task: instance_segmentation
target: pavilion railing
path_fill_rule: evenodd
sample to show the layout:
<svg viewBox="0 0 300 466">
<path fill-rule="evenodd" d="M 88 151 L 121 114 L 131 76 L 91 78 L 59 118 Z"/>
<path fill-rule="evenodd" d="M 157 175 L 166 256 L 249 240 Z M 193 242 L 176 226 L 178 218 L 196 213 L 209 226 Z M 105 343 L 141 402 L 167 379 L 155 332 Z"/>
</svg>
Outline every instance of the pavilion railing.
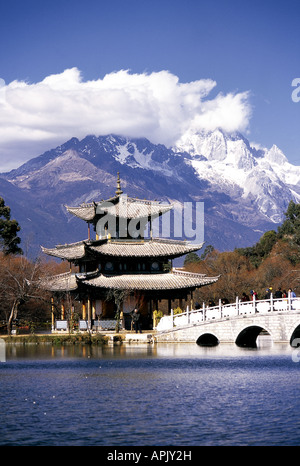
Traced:
<svg viewBox="0 0 300 466">
<path fill-rule="evenodd" d="M 204 302 L 203 305 L 200 309 L 190 310 L 188 305 L 186 311 L 180 314 L 175 314 L 171 308 L 171 315 L 163 316 L 155 329 L 161 331 L 170 329 L 175 327 L 179 327 L 196 324 L 207 321 L 216 320 L 228 319 L 240 316 L 244 316 L 256 314 L 267 314 L 271 312 L 286 312 L 295 310 L 300 312 L 300 298 L 292 297 L 289 293 L 289 297 L 277 299 L 271 294 L 270 299 L 258 300 L 254 297 L 253 301 L 242 302 L 237 296 L 235 303 L 223 305 L 220 299 L 218 305 L 211 307 L 207 307 Z"/>
<path fill-rule="evenodd" d="M 111 319 L 93 320 L 91 323 L 87 320 L 81 320 L 77 321 L 76 330 L 81 331 L 92 331 L 111 330 L 115 330 L 117 322 L 117 319 Z M 55 326 L 51 331 L 67 332 L 70 330 L 74 331 L 74 329 L 70 329 L 70 323 L 66 320 L 55 320 Z M 122 320 L 119 323 L 120 328 L 122 328 Z"/>
</svg>

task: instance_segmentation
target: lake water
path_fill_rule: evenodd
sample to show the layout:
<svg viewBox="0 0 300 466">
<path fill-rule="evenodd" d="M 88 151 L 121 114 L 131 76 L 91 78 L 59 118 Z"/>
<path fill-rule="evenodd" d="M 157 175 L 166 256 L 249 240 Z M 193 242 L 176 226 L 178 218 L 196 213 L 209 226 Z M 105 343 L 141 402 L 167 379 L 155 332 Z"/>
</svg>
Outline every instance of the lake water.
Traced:
<svg viewBox="0 0 300 466">
<path fill-rule="evenodd" d="M 0 362 L 0 445 L 25 446 L 128 446 L 277 445 L 300 445 L 300 364 L 297 357 L 292 357 L 296 350 L 287 345 L 261 344 L 257 349 L 243 349 L 233 345 L 220 345 L 214 348 L 202 348 L 194 344 L 168 344 L 112 347 L 85 347 L 79 346 L 53 347 L 49 345 L 6 345 L 6 362 Z"/>
</svg>

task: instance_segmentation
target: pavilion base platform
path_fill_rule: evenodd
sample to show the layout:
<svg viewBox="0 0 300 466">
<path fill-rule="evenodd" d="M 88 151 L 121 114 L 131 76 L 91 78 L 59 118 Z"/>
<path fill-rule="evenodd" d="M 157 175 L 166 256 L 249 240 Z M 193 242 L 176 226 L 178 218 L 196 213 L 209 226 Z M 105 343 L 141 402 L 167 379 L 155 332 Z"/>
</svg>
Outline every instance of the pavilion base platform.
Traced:
<svg viewBox="0 0 300 466">
<path fill-rule="evenodd" d="M 128 343 L 154 343 L 154 336 L 156 332 L 157 331 L 153 331 L 153 333 L 146 332 L 144 333 L 126 333 L 125 338 L 125 342 Z"/>
</svg>

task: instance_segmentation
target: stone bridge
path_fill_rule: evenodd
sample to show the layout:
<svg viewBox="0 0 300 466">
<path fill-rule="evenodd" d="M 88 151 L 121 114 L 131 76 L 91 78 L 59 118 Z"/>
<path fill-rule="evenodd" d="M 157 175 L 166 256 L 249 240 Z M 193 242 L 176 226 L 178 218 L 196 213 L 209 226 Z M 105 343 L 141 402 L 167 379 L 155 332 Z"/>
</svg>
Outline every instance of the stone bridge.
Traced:
<svg viewBox="0 0 300 466">
<path fill-rule="evenodd" d="M 268 334 L 273 342 L 285 342 L 297 347 L 296 343 L 300 343 L 300 299 L 294 299 L 293 302 L 280 300 L 276 302 L 272 300 L 258 301 L 255 303 L 247 303 L 248 307 L 238 302 L 234 305 L 230 305 L 230 313 L 229 306 L 221 308 L 217 307 L 199 311 L 186 312 L 178 316 L 167 316 L 168 323 L 165 321 L 160 330 L 158 325 L 156 339 L 159 342 L 165 341 L 180 342 L 194 342 L 200 345 L 207 346 L 213 346 L 219 343 L 234 343 L 239 346 L 252 347 L 256 347 L 256 340 L 259 334 Z M 211 318 L 210 311 L 218 311 L 216 316 Z"/>
</svg>

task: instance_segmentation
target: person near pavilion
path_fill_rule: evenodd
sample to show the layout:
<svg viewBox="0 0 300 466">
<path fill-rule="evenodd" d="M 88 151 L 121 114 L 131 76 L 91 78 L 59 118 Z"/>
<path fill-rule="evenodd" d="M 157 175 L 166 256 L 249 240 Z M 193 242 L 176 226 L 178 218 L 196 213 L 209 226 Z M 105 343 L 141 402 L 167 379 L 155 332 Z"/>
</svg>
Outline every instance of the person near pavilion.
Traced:
<svg viewBox="0 0 300 466">
<path fill-rule="evenodd" d="M 133 327 L 136 333 L 138 333 L 138 330 L 141 334 L 142 333 L 141 329 L 140 314 L 139 310 L 136 308 L 135 308 L 132 313 L 132 317 Z"/>
</svg>

